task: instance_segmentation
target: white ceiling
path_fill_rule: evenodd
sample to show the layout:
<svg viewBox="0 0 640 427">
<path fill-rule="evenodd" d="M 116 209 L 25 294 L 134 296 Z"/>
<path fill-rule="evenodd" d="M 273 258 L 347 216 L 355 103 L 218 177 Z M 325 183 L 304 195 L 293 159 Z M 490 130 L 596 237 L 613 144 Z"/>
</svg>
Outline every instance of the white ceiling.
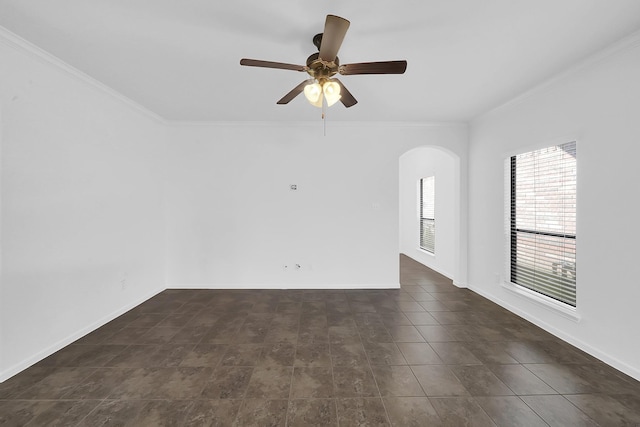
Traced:
<svg viewBox="0 0 640 427">
<path fill-rule="evenodd" d="M 404 75 L 368 76 L 343 76 L 341 80 L 360 102 L 349 110 L 338 104 L 327 112 L 331 120 L 376 121 L 466 121 L 514 97 L 595 52 L 640 29 L 640 0 L 385 0 L 350 1 L 250 0 L 0 0 L 0 25 L 4 27 L 169 120 L 200 121 L 268 121 L 319 120 L 320 113 L 300 96 L 284 107 L 274 103 L 306 77 L 304 73 L 239 66 L 240 57 L 304 64 L 307 57 L 316 50 L 310 39 L 322 30 L 327 13 L 339 15 L 352 22 L 339 54 L 341 63 L 406 59 L 409 67 Z"/>
</svg>

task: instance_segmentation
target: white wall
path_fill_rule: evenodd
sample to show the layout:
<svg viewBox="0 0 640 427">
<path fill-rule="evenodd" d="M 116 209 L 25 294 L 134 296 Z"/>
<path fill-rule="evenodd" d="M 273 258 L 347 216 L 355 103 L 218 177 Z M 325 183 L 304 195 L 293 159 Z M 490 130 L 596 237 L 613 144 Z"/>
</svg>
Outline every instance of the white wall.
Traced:
<svg viewBox="0 0 640 427">
<path fill-rule="evenodd" d="M 496 301 L 634 377 L 640 379 L 640 342 L 637 338 L 637 327 L 640 323 L 640 288 L 637 284 L 637 267 L 639 258 L 637 223 L 640 143 L 640 45 L 637 39 L 614 47 L 607 53 L 518 100 L 474 121 L 471 128 L 469 179 L 469 287 Z M 503 237 L 503 159 L 513 153 L 574 138 L 578 141 L 577 294 L 577 309 L 580 320 L 576 321 L 501 286 L 495 275 L 502 273 L 504 260 Z"/>
<path fill-rule="evenodd" d="M 1 139 L 1 236 L 2 264 L 0 312 L 0 382 L 164 288 L 163 213 L 162 187 L 164 130 L 159 122 L 129 105 L 112 92 L 6 32 L 0 34 L 0 108 L 2 112 Z"/>
<path fill-rule="evenodd" d="M 459 230 L 460 207 L 459 184 L 459 159 L 451 153 L 434 147 L 419 147 L 401 155 L 400 161 L 400 251 L 423 264 L 458 282 L 456 275 L 456 260 L 459 254 L 459 241 L 457 237 Z M 420 249 L 419 244 L 420 221 L 419 216 L 419 179 L 435 175 L 435 253 L 432 254 Z"/>
<path fill-rule="evenodd" d="M 2 235 L 3 211 L 2 184 L 2 167 L 3 161 L 2 157 L 3 149 L 3 118 L 2 103 L 0 103 L 0 309 L 2 309 L 4 300 L 3 279 L 3 271 L 2 264 L 3 258 L 2 254 L 3 250 L 3 237 Z M 2 316 L 0 313 L 0 373 L 3 372 L 3 353 L 4 344 L 3 346 L 4 328 Z M 4 381 L 5 377 L 0 374 L 0 381 Z"/>
<path fill-rule="evenodd" d="M 170 286 L 229 287 L 381 287 L 398 286 L 398 159 L 401 154 L 419 145 L 440 145 L 466 159 L 468 132 L 465 125 L 359 124 L 328 123 L 328 137 L 322 137 L 322 123 L 170 125 L 74 69 L 0 28 L 0 237 L 0 382 L 160 291 Z M 289 184 L 298 184 L 298 191 L 289 191 Z"/>
<path fill-rule="evenodd" d="M 467 130 L 465 126 L 422 126 L 395 124 L 346 124 L 327 122 L 327 137 L 322 136 L 322 122 L 305 124 L 224 124 L 205 126 L 176 125 L 171 128 L 169 155 L 172 165 L 167 182 L 168 213 L 167 264 L 168 287 L 273 287 L 280 288 L 355 287 L 398 287 L 399 156 L 413 147 L 423 145 L 440 145 L 466 158 Z M 297 184 L 298 191 L 289 190 L 290 184 Z"/>
</svg>

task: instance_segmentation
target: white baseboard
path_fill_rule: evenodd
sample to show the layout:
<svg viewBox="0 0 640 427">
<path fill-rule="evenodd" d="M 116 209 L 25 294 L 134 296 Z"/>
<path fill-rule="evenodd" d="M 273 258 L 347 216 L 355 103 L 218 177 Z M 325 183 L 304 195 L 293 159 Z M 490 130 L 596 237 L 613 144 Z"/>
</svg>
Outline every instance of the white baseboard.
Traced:
<svg viewBox="0 0 640 427">
<path fill-rule="evenodd" d="M 388 284 L 300 284 L 288 284 L 284 285 L 266 284 L 171 284 L 167 285 L 167 289 L 188 289 L 237 290 L 267 289 L 280 290 L 338 290 L 361 289 L 400 289 L 400 283 L 390 283 Z"/>
<path fill-rule="evenodd" d="M 557 328 L 550 325 L 542 319 L 531 315 L 525 311 L 513 305 L 508 303 L 492 294 L 474 287 L 470 285 L 469 289 L 523 318 L 529 321 L 537 326 L 569 343 L 629 376 L 640 381 L 640 369 L 629 365 L 610 355 L 606 352 L 594 347 L 587 343 L 572 336 Z"/>
<path fill-rule="evenodd" d="M 152 292 L 137 300 L 133 303 L 128 304 L 121 308 L 98 320 L 90 325 L 79 330 L 28 358 L 14 365 L 0 373 L 0 384 L 15 375 L 47 357 L 82 337 L 104 325 L 119 316 L 141 304 L 164 290 L 160 289 Z"/>
</svg>

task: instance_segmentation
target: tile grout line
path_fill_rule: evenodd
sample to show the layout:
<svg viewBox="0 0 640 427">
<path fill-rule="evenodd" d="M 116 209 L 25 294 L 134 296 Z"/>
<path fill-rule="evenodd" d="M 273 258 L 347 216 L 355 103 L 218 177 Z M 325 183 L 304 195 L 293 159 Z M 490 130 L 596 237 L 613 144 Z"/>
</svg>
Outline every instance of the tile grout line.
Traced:
<svg viewBox="0 0 640 427">
<path fill-rule="evenodd" d="M 376 378 L 371 365 L 370 359 L 363 342 L 361 333 L 356 322 L 356 330 L 360 339 L 360 345 L 361 345 L 367 360 L 367 364 L 369 368 L 369 371 L 372 377 L 378 393 L 381 402 L 384 410 L 388 425 L 391 426 L 391 421 L 386 405 Z M 379 314 L 376 309 L 376 314 Z"/>
<path fill-rule="evenodd" d="M 332 383 L 332 392 L 334 405 L 336 412 L 336 423 L 338 427 L 340 427 L 340 418 L 338 412 L 338 399 L 336 391 L 337 391 L 335 381 L 334 368 L 333 359 L 331 338 L 329 320 L 329 316 L 327 316 L 327 336 L 329 352 L 329 364 L 331 373 Z M 345 300 L 347 303 L 347 307 L 351 310 L 348 300 L 347 296 L 345 294 Z"/>
<path fill-rule="evenodd" d="M 562 395 L 546 395 L 549 396 L 560 396 L 567 402 L 574 407 L 581 413 L 585 415 L 589 420 L 593 421 L 596 426 L 597 424 L 595 420 L 594 420 L 586 414 L 579 408 L 575 406 L 572 402 L 567 399 Z M 545 418 L 539 413 L 520 396 L 518 396 L 523 403 L 528 407 L 548 425 L 550 425 L 549 424 Z M 525 396 L 545 396 L 543 395 L 522 395 Z"/>
<path fill-rule="evenodd" d="M 75 426 L 80 426 L 85 419 L 98 408 L 107 400 L 106 396 L 104 399 L 99 400 L 99 403 L 90 411 L 83 417 L 81 418 Z M 31 419 L 27 424 L 27 425 L 31 423 L 34 419 Z"/>
<path fill-rule="evenodd" d="M 235 416 L 233 421 L 233 425 L 235 425 L 240 416 L 241 411 L 244 407 L 246 398 L 246 394 L 249 388 L 251 378 L 255 371 L 255 365 L 252 368 L 251 376 L 249 377 L 249 381 L 246 388 L 243 393 L 242 397 L 240 399 L 240 404 L 237 412 Z M 244 318 L 244 319 L 240 327 L 237 332 L 239 332 L 246 322 L 248 314 Z M 228 343 L 229 346 L 235 343 L 236 341 Z M 222 363 L 223 356 L 219 363 Z M 227 352 L 229 349 L 227 347 Z"/>
<path fill-rule="evenodd" d="M 329 350 L 329 368 L 331 373 L 332 387 L 332 396 L 331 400 L 336 414 L 336 425 L 340 427 L 340 419 L 338 401 L 340 399 L 337 394 L 337 390 L 335 380 L 333 357 L 333 345 L 331 339 L 329 319 L 328 310 L 326 311 L 327 321 L 327 346 Z M 347 293 L 343 291 L 342 293 L 343 299 L 337 301 L 342 301 L 346 303 L 350 314 L 351 312 L 351 308 L 349 304 Z M 334 314 L 344 315 L 344 313 L 340 311 L 335 311 Z"/>
<path fill-rule="evenodd" d="M 301 300 L 300 309 L 298 315 L 297 329 L 296 333 L 295 344 L 295 348 L 294 355 L 292 363 L 290 379 L 289 384 L 289 394 L 287 402 L 287 408 L 285 414 L 285 427 L 288 426 L 289 420 L 289 406 L 291 405 L 294 376 L 295 368 L 295 362 L 298 349 L 299 338 L 302 310 L 302 302 Z"/>
</svg>

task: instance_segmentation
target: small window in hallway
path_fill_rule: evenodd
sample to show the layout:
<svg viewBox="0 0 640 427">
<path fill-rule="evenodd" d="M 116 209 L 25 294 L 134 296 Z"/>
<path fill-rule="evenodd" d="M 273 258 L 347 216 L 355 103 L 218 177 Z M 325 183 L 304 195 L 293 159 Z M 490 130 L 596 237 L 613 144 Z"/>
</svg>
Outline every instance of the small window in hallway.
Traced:
<svg viewBox="0 0 640 427">
<path fill-rule="evenodd" d="M 511 157 L 507 167 L 510 180 L 510 201 L 507 214 L 510 232 L 509 268 L 511 282 L 572 306 L 576 307 L 576 194 L 577 182 L 576 141 L 521 154 Z"/>
<path fill-rule="evenodd" d="M 435 176 L 431 176 L 420 179 L 420 248 L 435 255 Z"/>
</svg>

